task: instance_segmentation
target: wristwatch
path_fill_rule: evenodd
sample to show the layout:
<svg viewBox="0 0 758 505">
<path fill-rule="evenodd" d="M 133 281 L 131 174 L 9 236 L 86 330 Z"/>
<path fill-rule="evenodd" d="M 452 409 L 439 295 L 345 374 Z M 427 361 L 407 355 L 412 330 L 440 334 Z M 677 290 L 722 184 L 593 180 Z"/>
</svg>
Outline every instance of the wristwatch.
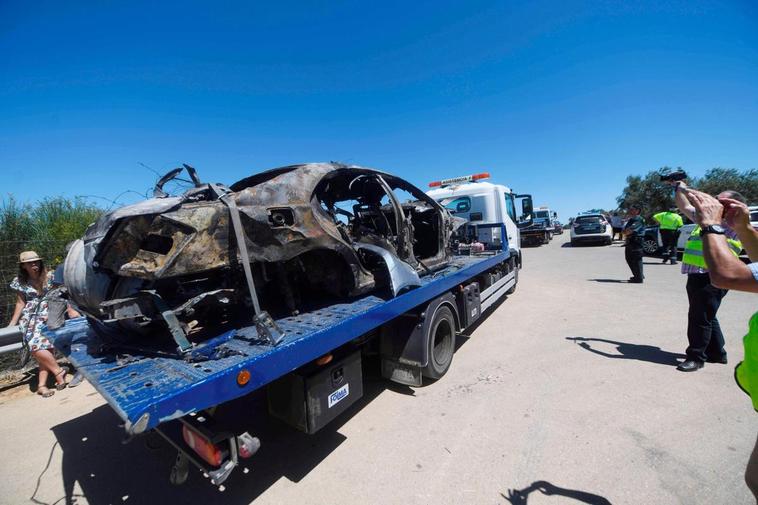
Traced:
<svg viewBox="0 0 758 505">
<path fill-rule="evenodd" d="M 724 235 L 726 232 L 726 230 L 723 226 L 719 225 L 710 225 L 703 227 L 701 230 L 701 235 L 708 234 L 717 234 Z"/>
</svg>

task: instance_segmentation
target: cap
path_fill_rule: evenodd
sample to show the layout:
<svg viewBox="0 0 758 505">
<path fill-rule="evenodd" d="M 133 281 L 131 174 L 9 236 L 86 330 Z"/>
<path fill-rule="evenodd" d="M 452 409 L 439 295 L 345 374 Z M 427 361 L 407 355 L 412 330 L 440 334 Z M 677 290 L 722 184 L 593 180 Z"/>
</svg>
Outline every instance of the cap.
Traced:
<svg viewBox="0 0 758 505">
<path fill-rule="evenodd" d="M 25 251 L 19 254 L 19 263 L 25 263 L 38 261 L 42 261 L 42 258 L 34 251 Z"/>
</svg>

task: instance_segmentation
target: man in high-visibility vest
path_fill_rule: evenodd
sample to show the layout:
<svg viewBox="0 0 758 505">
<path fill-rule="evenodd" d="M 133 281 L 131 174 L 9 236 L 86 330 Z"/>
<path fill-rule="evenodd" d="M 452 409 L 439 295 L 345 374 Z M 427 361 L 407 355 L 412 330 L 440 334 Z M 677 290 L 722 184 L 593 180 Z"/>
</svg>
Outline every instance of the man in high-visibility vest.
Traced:
<svg viewBox="0 0 758 505">
<path fill-rule="evenodd" d="M 746 265 L 734 257 L 727 241 L 723 235 L 717 233 L 705 234 L 702 240 L 704 257 L 710 269 L 711 282 L 717 287 L 758 293 L 758 231 L 750 225 L 749 210 L 745 204 L 733 199 L 716 199 L 703 193 L 685 189 L 689 200 L 697 212 L 698 224 L 703 228 L 719 226 L 723 215 L 736 232 L 744 246 L 752 263 Z M 744 350 L 744 361 L 739 364 L 735 371 L 735 377 L 739 386 L 751 397 L 753 408 L 758 412 L 758 311 L 750 318 L 748 334 L 743 338 Z M 746 483 L 754 495 L 758 500 L 758 440 L 757 440 L 747 465 L 745 476 Z"/>
<path fill-rule="evenodd" d="M 728 223 L 724 222 L 719 225 L 695 228 L 687 242 L 682 260 L 682 273 L 688 275 L 686 288 L 689 302 L 687 334 L 689 344 L 686 350 L 686 359 L 676 367 L 683 372 L 696 371 L 703 367 L 705 362 L 727 364 L 727 354 L 724 348 L 724 337 L 716 314 L 723 298 L 729 290 L 716 287 L 711 283 L 707 264 L 704 257 L 702 235 L 714 233 L 723 234 L 733 255 L 738 256 L 742 248 L 735 231 L 729 227 Z M 689 189 L 682 180 L 671 184 L 675 185 L 675 199 L 679 210 L 693 222 L 697 222 L 695 209 L 687 196 Z M 721 199 L 734 199 L 745 203 L 744 197 L 735 191 L 724 191 L 717 196 Z"/>
<path fill-rule="evenodd" d="M 679 230 L 683 225 L 683 220 L 680 215 L 673 211 L 664 211 L 653 215 L 653 219 L 659 223 L 659 229 L 663 246 L 663 264 L 670 260 L 671 264 L 677 264 L 677 242 L 679 235 Z"/>
</svg>

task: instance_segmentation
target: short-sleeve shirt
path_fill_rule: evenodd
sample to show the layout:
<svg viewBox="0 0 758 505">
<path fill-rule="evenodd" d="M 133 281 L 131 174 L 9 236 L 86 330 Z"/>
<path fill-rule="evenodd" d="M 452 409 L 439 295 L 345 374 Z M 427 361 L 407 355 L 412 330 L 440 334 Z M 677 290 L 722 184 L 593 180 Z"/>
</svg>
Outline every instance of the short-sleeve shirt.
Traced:
<svg viewBox="0 0 758 505">
<path fill-rule="evenodd" d="M 677 230 L 683 226 L 683 221 L 682 217 L 677 214 L 672 212 L 665 211 L 653 215 L 653 219 L 659 223 L 661 230 Z"/>
<path fill-rule="evenodd" d="M 626 230 L 631 230 L 631 234 L 627 236 L 627 245 L 641 246 L 644 235 L 645 224 L 643 218 L 640 216 L 634 216 L 629 218 L 623 229 Z"/>
</svg>

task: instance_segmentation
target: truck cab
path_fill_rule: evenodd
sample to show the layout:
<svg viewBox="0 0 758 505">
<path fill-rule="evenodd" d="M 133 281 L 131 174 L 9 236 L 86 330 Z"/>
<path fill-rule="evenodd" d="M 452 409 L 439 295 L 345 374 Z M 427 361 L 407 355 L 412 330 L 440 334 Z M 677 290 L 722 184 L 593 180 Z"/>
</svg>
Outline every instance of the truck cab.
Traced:
<svg viewBox="0 0 758 505">
<path fill-rule="evenodd" d="M 515 194 L 509 187 L 485 181 L 491 176 L 487 173 L 482 173 L 431 182 L 429 186 L 433 188 L 426 193 L 446 208 L 456 217 L 465 219 L 468 223 L 463 228 L 462 241 L 475 241 L 483 244 L 486 249 L 496 250 L 501 247 L 504 229 L 511 256 L 518 257 L 518 264 L 521 265 L 520 228 L 531 224 L 533 216 L 532 201 L 531 195 Z M 521 216 L 517 215 L 516 200 L 521 200 Z M 503 223 L 503 228 L 490 226 L 498 223 Z"/>
</svg>

